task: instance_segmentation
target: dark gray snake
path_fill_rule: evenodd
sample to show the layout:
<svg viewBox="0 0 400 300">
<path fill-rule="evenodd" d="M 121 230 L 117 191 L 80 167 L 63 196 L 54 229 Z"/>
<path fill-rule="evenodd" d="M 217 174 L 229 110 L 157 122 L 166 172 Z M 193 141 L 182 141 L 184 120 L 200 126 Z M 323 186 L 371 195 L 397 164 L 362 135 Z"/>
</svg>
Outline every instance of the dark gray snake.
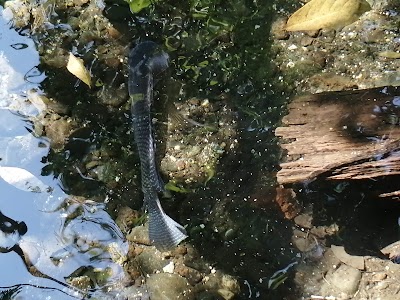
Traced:
<svg viewBox="0 0 400 300">
<path fill-rule="evenodd" d="M 144 195 L 144 204 L 149 216 L 149 236 L 152 243 L 160 250 L 168 250 L 174 247 L 187 237 L 185 229 L 167 215 L 166 215 L 161 206 L 157 193 L 164 192 L 164 184 L 157 170 L 155 155 L 155 144 L 152 131 L 152 122 L 150 111 L 153 100 L 154 77 L 163 72 L 168 68 L 169 60 L 168 54 L 164 52 L 153 42 L 147 41 L 139 44 L 130 51 L 129 58 L 129 73 L 128 88 L 131 101 L 131 108 L 134 136 L 137 147 L 141 165 L 142 190 Z"/>
</svg>

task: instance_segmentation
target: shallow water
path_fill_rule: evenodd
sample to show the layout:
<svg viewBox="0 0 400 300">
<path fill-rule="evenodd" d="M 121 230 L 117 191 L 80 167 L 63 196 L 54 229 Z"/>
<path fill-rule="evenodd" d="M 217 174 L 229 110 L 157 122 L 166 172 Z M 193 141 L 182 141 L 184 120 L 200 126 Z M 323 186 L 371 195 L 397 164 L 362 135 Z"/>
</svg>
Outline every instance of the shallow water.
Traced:
<svg viewBox="0 0 400 300">
<path fill-rule="evenodd" d="M 32 133 L 32 126 L 29 120 L 39 113 L 27 99 L 27 91 L 33 88 L 40 89 L 40 84 L 46 75 L 38 70 L 39 56 L 32 40 L 25 36 L 23 31 L 18 32 L 10 27 L 8 21 L 3 18 L 1 6 L 0 9 L 0 167 L 16 167 L 10 175 L 15 179 L 19 176 L 21 169 L 30 172 L 31 176 L 26 179 L 30 184 L 40 180 L 47 188 L 34 192 L 9 180 L 0 179 L 0 210 L 6 216 L 18 222 L 25 222 L 28 232 L 19 238 L 0 235 L 0 246 L 13 242 L 22 249 L 25 257 L 17 254 L 15 247 L 1 248 L 0 259 L 1 270 L 0 279 L 0 295 L 5 296 L 8 292 L 19 299 L 68 299 L 82 298 L 81 294 L 66 286 L 66 278 L 80 268 L 106 270 L 112 270 L 111 274 L 89 292 L 103 298 L 106 295 L 96 290 L 123 279 L 121 267 L 111 259 L 108 248 L 112 244 L 115 251 L 125 256 L 127 249 L 123 236 L 108 214 L 104 210 L 104 205 L 88 201 L 72 201 L 69 205 L 65 205 L 69 196 L 63 192 L 59 178 L 51 176 L 41 176 L 44 158 L 49 154 L 49 142 L 44 138 L 35 137 Z M 37 271 L 27 269 L 30 261 L 36 267 Z"/>
<path fill-rule="evenodd" d="M 270 235 L 277 228 L 288 228 L 285 221 L 281 222 L 274 211 L 264 216 L 260 209 L 249 206 L 246 199 L 253 202 L 256 197 L 268 198 L 266 206 L 271 208 L 269 187 L 274 180 L 269 177 L 276 161 L 276 143 L 271 129 L 282 113 L 280 104 L 285 97 L 275 96 L 270 80 L 271 72 L 268 55 L 269 47 L 268 35 L 270 6 L 246 8 L 241 2 L 238 7 L 228 5 L 229 13 L 210 11 L 210 27 L 205 29 L 201 21 L 195 19 L 184 25 L 185 16 L 178 16 L 186 10 L 177 13 L 176 21 L 179 25 L 169 24 L 160 32 L 159 27 L 164 21 L 163 11 L 170 12 L 169 5 L 152 15 L 149 20 L 137 18 L 128 27 L 144 40 L 150 31 L 153 40 L 161 42 L 167 36 L 172 44 L 175 33 L 168 30 L 176 30 L 178 35 L 187 30 L 190 34 L 178 52 L 170 48 L 173 65 L 170 75 L 175 82 L 183 83 L 180 92 L 174 85 L 169 93 L 180 101 L 185 101 L 191 97 L 215 98 L 224 93 L 229 93 L 232 100 L 228 107 L 238 107 L 239 122 L 234 130 L 239 132 L 240 146 L 237 156 L 229 157 L 236 162 L 219 167 L 226 175 L 216 178 L 187 199 L 187 210 L 182 213 L 190 229 L 210 218 L 205 230 L 198 235 L 193 231 L 189 241 L 198 247 L 199 251 L 204 258 L 219 269 L 238 275 L 242 287 L 241 296 L 250 300 L 264 296 L 267 279 L 275 270 L 290 261 L 294 256 L 290 247 L 281 250 L 281 242 L 287 238 L 288 230 L 282 230 L 277 238 Z M 2 200 L 0 209 L 7 216 L 17 221 L 26 223 L 28 231 L 17 244 L 29 254 L 34 265 L 43 273 L 65 284 L 65 278 L 81 267 L 112 268 L 114 276 L 95 289 L 123 281 L 118 265 L 113 262 L 105 246 L 114 241 L 122 253 L 127 253 L 123 238 L 101 204 L 92 203 L 79 198 L 66 203 L 66 189 L 71 190 L 62 177 L 41 176 L 49 151 L 49 142 L 44 138 L 35 138 L 27 129 L 32 129 L 27 117 L 11 114 L 9 110 L 5 110 L 8 119 L 6 128 L 15 123 L 7 144 L 10 148 L 18 134 L 26 136 L 30 143 L 12 153 L 17 156 L 1 163 L 27 170 L 51 188 L 51 192 L 34 193 L 18 190 L 4 181 L 0 187 L 13 201 Z M 40 278 L 28 272 L 22 259 L 14 252 L 0 254 L 0 263 L 4 262 L 8 276 L 4 281 L 0 278 L 0 286 L 4 288 L 17 286 L 22 288 L 17 293 L 25 299 L 44 299 L 48 296 L 55 299 L 71 299 L 72 290 L 49 279 Z M 31 51 L 30 57 L 33 61 L 23 63 L 24 69 L 18 70 L 24 84 L 13 90 L 22 106 L 24 115 L 34 116 L 38 113 L 32 106 L 24 102 L 27 90 L 40 87 L 44 74 L 36 78 L 35 84 L 27 83 L 23 76 L 30 70 L 37 71 L 38 59 L 34 44 L 8 27 L 4 22 L 7 31 L 16 36 L 15 41 L 1 40 L 4 50 L 10 44 L 27 43 L 28 47 L 20 50 L 12 49 L 8 56 L 17 55 L 22 51 Z M 80 105 L 86 105 L 91 99 L 82 83 L 71 85 L 60 75 L 47 81 L 47 88 L 62 87 L 55 92 L 65 93 Z M 236 23 L 235 14 L 243 18 L 242 25 L 235 28 L 235 40 L 237 48 L 230 45 L 230 24 Z M 85 119 L 97 114 L 93 106 L 83 106 L 75 111 Z M 221 226 L 226 232 L 238 231 L 238 238 L 226 241 L 216 233 Z M 276 260 L 271 267 L 259 261 L 257 257 L 264 257 L 265 253 Z M 224 224 L 214 212 L 219 210 L 230 217 Z M 94 116 L 92 124 L 100 130 L 103 120 Z M 83 97 L 79 98 L 69 91 L 73 85 L 74 91 L 83 90 Z M 112 203 L 122 200 L 111 190 Z M 113 127 L 109 127 L 101 134 L 114 135 Z M 60 155 L 62 167 L 72 162 Z M 267 190 L 258 193 L 257 188 L 266 182 Z M 114 138 L 120 142 L 122 134 L 118 129 Z M 248 28 L 256 28 L 255 34 L 248 35 Z M 141 204 L 128 203 L 139 210 Z M 92 291 L 103 299 L 107 295 Z M 190 38 L 203 30 L 195 39 Z M 5 100 L 11 91 L 6 90 Z M 256 68 L 264 63 L 265 68 Z M 227 53 L 224 44 L 230 49 Z"/>
<path fill-rule="evenodd" d="M 181 137 L 191 135 L 194 141 L 215 139 L 213 143 L 231 143 L 232 147 L 223 154 L 205 182 L 196 182 L 182 193 L 176 192 L 175 199 L 163 199 L 163 206 L 174 219 L 187 226 L 189 237 L 187 242 L 203 260 L 197 267 L 235 276 L 240 284 L 238 299 L 294 299 L 303 288 L 293 277 L 297 274 L 311 276 L 317 267 L 317 262 L 303 260 L 303 253 L 294 247 L 292 238 L 294 230 L 308 231 L 283 216 L 282 208 L 277 205 L 276 173 L 281 154 L 273 132 L 285 111 L 285 103 L 295 91 L 302 69 L 286 73 L 286 78 L 280 76 L 296 57 L 293 50 L 271 49 L 270 27 L 273 14 L 292 6 L 290 1 L 277 5 L 246 1 L 225 2 L 206 11 L 197 10 L 211 1 L 190 1 L 197 6 L 195 16 L 185 0 L 172 4 L 160 2 L 134 17 L 124 5 L 110 5 L 95 17 L 105 15 L 119 31 L 117 37 L 103 38 L 96 29 L 80 24 L 95 37 L 82 37 L 80 30 L 67 25 L 69 11 L 62 10 L 53 32 L 56 38 L 42 35 L 37 44 L 46 49 L 47 44 L 57 44 L 60 37 L 67 40 L 61 47 L 85 58 L 85 64 L 89 65 L 98 85 L 91 90 L 67 72 L 48 63 L 58 52 L 49 47 L 52 53 L 44 59 L 49 77 L 42 85 L 46 87 L 45 93 L 68 105 L 70 115 L 84 124 L 73 135 L 62 151 L 50 151 L 50 140 L 33 136 L 31 119 L 39 113 L 26 99 L 26 92 L 32 88 L 40 88 L 45 76 L 38 67 L 39 59 L 32 40 L 10 28 L 2 18 L 0 41 L 0 77 L 7 80 L 0 81 L 0 141 L 0 166 L 13 166 L 28 171 L 52 189 L 35 194 L 18 188 L 0 179 L 0 211 L 14 220 L 27 223 L 28 232 L 15 242 L 26 252 L 41 273 L 52 278 L 44 278 L 28 271 L 23 259 L 14 251 L 0 254 L 0 265 L 6 270 L 0 274 L 0 288 L 4 290 L 18 286 L 18 295 L 25 299 L 69 299 L 83 296 L 62 284 L 69 275 L 90 275 L 96 282 L 89 294 L 102 299 L 118 295 L 124 278 L 120 265 L 110 252 L 127 253 L 127 245 L 122 234 L 106 211 L 116 215 L 120 207 L 128 206 L 139 211 L 143 201 L 138 182 L 138 164 L 132 145 L 125 83 L 123 62 L 130 44 L 147 38 L 158 42 L 171 56 L 170 76 L 165 93 L 184 108 L 186 103 L 198 110 L 195 121 L 214 123 L 219 118 L 221 131 L 226 130 L 226 136 L 212 130 L 197 131 L 190 127 Z M 316 225 L 345 229 L 320 240 L 329 248 L 331 242 L 339 242 L 360 255 L 377 254 L 383 240 L 392 241 L 396 235 L 397 206 L 373 200 L 365 201 L 365 192 L 378 186 L 370 183 L 345 185 L 318 183 L 298 187 L 298 200 L 303 211 L 313 211 Z M 269 279 L 279 270 L 288 272 L 275 285 L 276 289 L 269 287 Z M 78 166 L 94 163 L 95 172 L 82 174 Z M 165 139 L 162 135 L 157 137 L 161 148 L 171 141 L 179 145 L 172 135 Z M 304 263 L 308 269 L 304 274 L 295 271 L 294 261 Z M 96 195 L 96 203 L 85 197 L 72 197 L 67 194 Z M 111 168 L 110 176 L 96 177 L 94 173 L 100 174 L 102 169 Z M 316 247 L 316 251 L 307 255 L 321 258 L 323 247 Z M 138 249 L 151 252 L 151 247 L 141 245 Z M 112 271 L 112 276 L 99 274 L 101 270 Z M 116 288 L 109 293 L 102 292 L 104 287 Z M 116 103 L 111 100 L 122 91 L 122 95 Z M 105 158 L 93 153 L 100 149 Z M 109 99 L 98 91 L 111 93 Z M 97 56 L 101 45 L 104 57 Z M 296 46 L 301 55 L 307 52 Z M 287 43 L 301 44 L 298 39 Z M 164 113 L 154 115 L 161 120 Z M 164 172 L 166 180 L 173 177 Z M 107 246 L 115 242 L 113 250 Z"/>
</svg>

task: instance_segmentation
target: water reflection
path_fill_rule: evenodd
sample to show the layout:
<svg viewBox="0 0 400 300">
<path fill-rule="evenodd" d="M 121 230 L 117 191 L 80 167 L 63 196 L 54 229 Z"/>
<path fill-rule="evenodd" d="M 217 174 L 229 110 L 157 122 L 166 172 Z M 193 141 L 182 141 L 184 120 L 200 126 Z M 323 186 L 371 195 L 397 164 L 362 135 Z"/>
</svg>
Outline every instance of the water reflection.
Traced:
<svg viewBox="0 0 400 300">
<path fill-rule="evenodd" d="M 45 139 L 33 136 L 30 121 L 38 113 L 36 108 L 27 101 L 26 92 L 33 88 L 38 88 L 45 75 L 38 69 L 39 57 L 31 40 L 11 29 L 2 15 L 3 10 L 0 6 L 0 167 L 15 167 L 14 170 L 23 170 L 28 176 L 20 179 L 18 173 L 9 175 L 13 180 L 0 180 L 0 263 L 1 267 L 0 288 L 0 299 L 81 299 L 88 295 L 105 299 L 111 295 L 112 286 L 124 281 L 124 274 L 121 265 L 127 252 L 127 245 L 120 231 L 111 218 L 104 210 L 104 205 L 82 198 L 73 197 L 64 193 L 57 178 L 41 176 L 43 166 L 42 159 L 49 154 L 49 142 Z M 52 189 L 34 194 L 21 186 L 21 180 L 29 184 L 31 180 L 39 180 Z"/>
</svg>

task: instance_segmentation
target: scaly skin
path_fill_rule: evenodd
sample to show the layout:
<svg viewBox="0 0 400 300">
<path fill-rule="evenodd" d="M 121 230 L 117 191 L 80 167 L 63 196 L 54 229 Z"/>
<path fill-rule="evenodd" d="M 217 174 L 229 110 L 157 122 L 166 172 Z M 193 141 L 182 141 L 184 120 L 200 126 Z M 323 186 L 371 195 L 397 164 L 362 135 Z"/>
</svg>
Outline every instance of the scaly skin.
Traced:
<svg viewBox="0 0 400 300">
<path fill-rule="evenodd" d="M 142 189 L 144 194 L 144 204 L 149 216 L 149 236 L 152 243 L 160 250 L 168 250 L 174 247 L 187 237 L 185 229 L 165 214 L 161 206 L 157 193 L 164 191 L 164 184 L 158 172 L 155 159 L 155 144 L 152 132 L 152 122 L 150 114 L 150 110 L 153 99 L 153 93 L 154 77 L 158 74 L 163 72 L 168 66 L 168 55 L 164 52 L 158 49 L 157 45 L 152 42 L 142 42 L 132 49 L 129 55 L 129 75 L 128 88 L 130 97 L 132 102 L 131 109 L 135 139 L 141 164 Z"/>
</svg>

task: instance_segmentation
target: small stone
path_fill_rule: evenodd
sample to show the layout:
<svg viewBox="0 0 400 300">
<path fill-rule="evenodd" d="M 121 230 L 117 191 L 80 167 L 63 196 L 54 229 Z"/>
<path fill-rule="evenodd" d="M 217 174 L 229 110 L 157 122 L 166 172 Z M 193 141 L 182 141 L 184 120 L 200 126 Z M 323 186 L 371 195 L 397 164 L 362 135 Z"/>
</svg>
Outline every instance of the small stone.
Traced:
<svg viewBox="0 0 400 300">
<path fill-rule="evenodd" d="M 147 226 L 142 226 L 137 226 L 132 229 L 130 233 L 126 237 L 128 241 L 140 244 L 148 245 L 152 245 L 151 244 L 148 234 L 148 230 Z"/>
<path fill-rule="evenodd" d="M 271 35 L 276 39 L 280 40 L 284 40 L 289 38 L 289 35 L 285 28 L 287 22 L 287 18 L 285 17 L 283 18 L 278 18 L 277 20 L 272 23 L 271 30 Z"/>
<path fill-rule="evenodd" d="M 358 269 L 342 264 L 331 276 L 327 276 L 327 280 L 341 291 L 347 294 L 353 295 L 357 291 L 359 283 L 361 279 L 361 273 Z"/>
<path fill-rule="evenodd" d="M 150 299 L 176 300 L 180 299 L 188 300 L 195 299 L 191 288 L 186 279 L 178 275 L 174 274 L 162 273 L 150 275 L 146 282 L 150 295 Z"/>
<path fill-rule="evenodd" d="M 127 232 L 134 227 L 135 223 L 138 219 L 140 215 L 139 212 L 127 206 L 123 206 L 125 207 L 120 208 L 118 212 L 118 215 L 116 219 L 116 223 L 121 230 L 125 233 Z M 137 230 L 142 231 L 142 229 L 136 229 L 137 232 Z"/>
<path fill-rule="evenodd" d="M 276 201 L 282 211 L 287 219 L 292 219 L 299 214 L 300 210 L 300 207 L 297 201 L 296 194 L 292 189 L 277 187 L 276 190 Z"/>
<path fill-rule="evenodd" d="M 65 142 L 73 130 L 77 125 L 67 117 L 62 117 L 53 115 L 49 121 L 47 126 L 45 130 L 46 134 L 50 141 L 51 147 L 58 150 L 64 146 Z"/>
<path fill-rule="evenodd" d="M 91 284 L 92 284 L 91 280 L 88 276 L 84 275 L 85 276 L 81 276 L 68 279 L 66 281 L 72 286 L 82 290 L 85 291 L 91 288 Z"/>
<path fill-rule="evenodd" d="M 382 272 L 378 272 L 380 273 L 376 273 L 372 275 L 372 281 L 381 281 L 387 278 L 387 274 Z"/>
<path fill-rule="evenodd" d="M 176 248 L 172 250 L 172 255 L 175 256 L 183 256 L 187 254 L 188 253 L 188 249 L 185 245 L 181 244 L 176 247 Z"/>
<path fill-rule="evenodd" d="M 158 251 L 153 247 L 146 247 L 142 253 L 136 256 L 135 260 L 136 260 L 142 270 L 145 274 L 153 274 L 159 272 L 163 272 L 163 268 L 169 263 L 169 260 L 165 259 L 162 255 L 162 253 Z"/>
<path fill-rule="evenodd" d="M 193 285 L 193 286 L 201 281 L 203 278 L 202 274 L 198 271 L 197 270 L 184 265 L 179 265 L 177 266 L 176 267 L 175 272 L 188 280 L 189 284 Z"/>
<path fill-rule="evenodd" d="M 311 228 L 313 227 L 312 223 L 313 219 L 312 215 L 306 214 L 303 214 L 299 215 L 294 218 L 294 222 L 299 226 L 303 228 Z"/>
<path fill-rule="evenodd" d="M 234 298 L 235 296 L 235 294 L 228 290 L 224 289 L 220 289 L 219 288 L 218 293 L 224 300 L 230 300 Z"/>
<path fill-rule="evenodd" d="M 306 46 L 310 46 L 312 44 L 314 40 L 313 38 L 308 36 L 304 36 L 301 40 L 300 42 L 301 46 L 306 47 Z"/>
<path fill-rule="evenodd" d="M 174 270 L 175 266 L 173 261 L 171 261 L 166 265 L 164 266 L 162 270 L 166 273 L 172 273 L 170 274 L 174 273 Z"/>
<path fill-rule="evenodd" d="M 237 279 L 232 276 L 228 275 L 229 274 L 224 274 L 223 276 L 222 274 L 221 285 L 224 289 L 225 289 L 230 291 L 234 293 L 239 293 L 240 289 L 240 285 Z"/>
</svg>

